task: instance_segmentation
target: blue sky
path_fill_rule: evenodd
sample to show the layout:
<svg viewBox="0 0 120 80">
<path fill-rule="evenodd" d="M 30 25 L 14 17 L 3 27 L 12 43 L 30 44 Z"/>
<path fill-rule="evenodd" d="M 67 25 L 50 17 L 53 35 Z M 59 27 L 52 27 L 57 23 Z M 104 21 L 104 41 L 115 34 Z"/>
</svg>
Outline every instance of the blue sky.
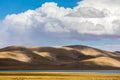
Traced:
<svg viewBox="0 0 120 80">
<path fill-rule="evenodd" d="M 95 3 L 95 0 L 0 0 L 0 38 L 1 36 L 0 40 L 0 47 L 11 45 L 33 45 L 31 46 L 38 45 L 48 46 L 65 45 L 86 45 L 93 46 L 104 49 L 108 50 L 112 50 L 112 46 L 116 46 L 116 50 L 119 49 L 120 45 L 120 36 L 119 32 L 120 28 L 120 10 L 119 12 L 120 4 L 119 6 L 120 2 L 119 0 L 111 1 L 113 0 L 97 0 Z M 35 10 L 38 9 L 39 7 L 39 10 Z"/>
<path fill-rule="evenodd" d="M 39 7 L 44 3 L 47 2 L 55 2 L 59 4 L 57 5 L 63 7 L 68 8 L 72 8 L 77 5 L 77 2 L 81 0 L 0 0 L 0 19 L 3 19 L 6 15 L 11 14 L 15 14 L 23 12 L 29 9 L 35 9 Z"/>
</svg>

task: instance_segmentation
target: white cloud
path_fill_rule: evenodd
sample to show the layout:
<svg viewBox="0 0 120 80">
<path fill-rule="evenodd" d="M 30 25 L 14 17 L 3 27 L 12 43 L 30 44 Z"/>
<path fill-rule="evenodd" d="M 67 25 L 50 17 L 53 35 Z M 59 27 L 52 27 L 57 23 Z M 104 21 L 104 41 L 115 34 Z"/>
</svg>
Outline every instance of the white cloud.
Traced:
<svg viewBox="0 0 120 80">
<path fill-rule="evenodd" d="M 28 44 L 35 43 L 35 44 L 39 43 L 44 43 L 48 41 L 53 41 L 53 42 L 64 39 L 67 40 L 72 40 L 70 39 L 79 40 L 90 40 L 107 39 L 105 38 L 112 39 L 119 39 L 120 37 L 120 32 L 119 34 L 120 26 L 120 1 L 118 0 L 93 0 L 83 0 L 83 1 L 78 3 L 80 4 L 72 9 L 62 7 L 58 7 L 56 3 L 52 2 L 43 4 L 41 7 L 34 10 L 28 10 L 25 12 L 17 14 L 7 15 L 0 25 L 2 25 L 2 29 L 0 31 L 0 37 L 3 37 L 0 40 L 2 43 L 0 46 L 3 44 Z"/>
<path fill-rule="evenodd" d="M 105 45 L 99 46 L 94 46 L 97 48 L 109 51 L 113 51 L 111 52 L 116 51 L 120 51 L 120 44 L 109 44 Z"/>
<path fill-rule="evenodd" d="M 77 17 L 90 18 L 104 18 L 106 15 L 106 13 L 97 9 L 90 7 L 78 7 L 80 8 L 75 8 L 73 12 L 68 15 L 72 17 L 73 15 L 73 17 Z"/>
</svg>

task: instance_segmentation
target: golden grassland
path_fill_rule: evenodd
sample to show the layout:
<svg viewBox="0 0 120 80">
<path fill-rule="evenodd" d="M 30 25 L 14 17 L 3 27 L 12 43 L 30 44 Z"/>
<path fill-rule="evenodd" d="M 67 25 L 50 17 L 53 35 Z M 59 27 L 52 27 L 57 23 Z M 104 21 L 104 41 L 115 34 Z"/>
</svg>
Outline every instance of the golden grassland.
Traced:
<svg viewBox="0 0 120 80">
<path fill-rule="evenodd" d="M 68 72 L 70 73 L 66 72 L 0 72 L 0 80 L 120 80 L 120 74 L 112 74 L 98 73 L 78 73 Z"/>
</svg>

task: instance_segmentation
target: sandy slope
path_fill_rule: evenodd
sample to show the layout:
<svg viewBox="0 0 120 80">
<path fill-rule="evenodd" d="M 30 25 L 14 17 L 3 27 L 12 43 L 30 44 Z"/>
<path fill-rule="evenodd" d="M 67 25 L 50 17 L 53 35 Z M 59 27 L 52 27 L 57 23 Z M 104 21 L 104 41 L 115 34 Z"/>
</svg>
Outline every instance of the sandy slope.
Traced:
<svg viewBox="0 0 120 80">
<path fill-rule="evenodd" d="M 0 49 L 0 69 L 120 69 L 120 56 L 118 56 L 118 52 L 116 55 L 114 52 L 110 52 L 101 50 L 94 48 L 86 46 L 79 45 L 75 45 L 73 46 L 67 46 L 49 47 L 34 47 L 16 46 L 11 46 Z"/>
</svg>

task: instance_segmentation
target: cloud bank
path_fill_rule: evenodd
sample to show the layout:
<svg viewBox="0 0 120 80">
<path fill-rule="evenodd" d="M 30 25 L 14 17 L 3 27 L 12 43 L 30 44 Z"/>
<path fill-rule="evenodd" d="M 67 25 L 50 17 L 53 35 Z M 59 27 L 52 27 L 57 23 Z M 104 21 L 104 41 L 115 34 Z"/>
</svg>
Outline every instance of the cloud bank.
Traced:
<svg viewBox="0 0 120 80">
<path fill-rule="evenodd" d="M 99 46 L 94 46 L 94 47 L 105 50 L 110 51 L 119 51 L 120 49 L 120 44 L 105 44 L 107 45 Z"/>
<path fill-rule="evenodd" d="M 48 2 L 45 3 L 40 7 L 34 10 L 26 10 L 28 11 L 22 13 L 16 14 L 7 15 L 4 20 L 3 19 L 0 23 L 0 38 L 1 36 L 0 43 L 1 41 L 0 46 L 9 45 L 28 45 L 28 44 L 32 45 L 40 43 L 38 44 L 40 44 L 48 42 L 52 43 L 56 42 L 56 43 L 61 41 L 68 40 L 78 40 L 83 41 L 81 40 L 91 41 L 95 40 L 95 41 L 103 39 L 120 39 L 120 32 L 119 34 L 120 28 L 120 0 L 97 0 L 99 1 L 93 0 L 83 0 L 78 3 L 78 6 L 74 7 L 73 9 L 69 8 L 59 7 L 58 8 L 57 3 L 52 2 L 48 3 Z"/>
</svg>

